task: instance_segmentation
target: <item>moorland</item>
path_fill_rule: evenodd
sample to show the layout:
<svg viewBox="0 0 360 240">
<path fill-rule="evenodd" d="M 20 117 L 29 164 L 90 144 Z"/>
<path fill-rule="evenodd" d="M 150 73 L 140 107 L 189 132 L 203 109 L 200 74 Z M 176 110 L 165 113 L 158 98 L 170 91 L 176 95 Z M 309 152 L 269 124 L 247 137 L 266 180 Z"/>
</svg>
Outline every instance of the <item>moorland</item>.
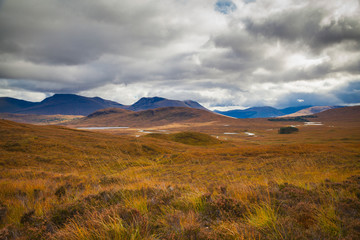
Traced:
<svg viewBox="0 0 360 240">
<path fill-rule="evenodd" d="M 0 239 L 328 239 L 360 239 L 360 107 L 347 107 L 319 112 L 311 121 L 316 122 L 270 121 L 266 119 L 236 119 L 208 113 L 202 110 L 190 110 L 184 118 L 183 108 L 173 108 L 175 118 L 164 117 L 162 109 L 135 113 L 125 111 L 101 110 L 94 115 L 68 122 L 64 125 L 41 126 L 0 120 Z M 280 127 L 294 126 L 300 131 L 290 134 L 278 134 Z M 125 128 L 88 130 L 76 128 L 93 126 L 124 127 Z"/>
</svg>

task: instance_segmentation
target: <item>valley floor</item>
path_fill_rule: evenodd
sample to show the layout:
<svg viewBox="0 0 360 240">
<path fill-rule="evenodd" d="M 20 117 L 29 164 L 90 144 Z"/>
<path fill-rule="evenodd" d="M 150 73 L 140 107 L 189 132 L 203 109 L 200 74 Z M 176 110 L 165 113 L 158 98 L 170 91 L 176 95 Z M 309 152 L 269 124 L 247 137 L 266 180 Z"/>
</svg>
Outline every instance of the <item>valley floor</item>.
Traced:
<svg viewBox="0 0 360 240">
<path fill-rule="evenodd" d="M 236 125 L 217 123 L 202 125 L 180 125 L 144 129 L 138 128 L 88 131 L 56 126 L 36 126 L 0 120 L 0 239 L 312 239 L 360 239 L 360 126 L 358 122 L 322 121 L 323 125 L 306 126 L 302 123 L 298 127 L 300 132 L 292 134 L 278 134 L 278 127 L 294 123 L 273 122 L 258 119 Z"/>
</svg>

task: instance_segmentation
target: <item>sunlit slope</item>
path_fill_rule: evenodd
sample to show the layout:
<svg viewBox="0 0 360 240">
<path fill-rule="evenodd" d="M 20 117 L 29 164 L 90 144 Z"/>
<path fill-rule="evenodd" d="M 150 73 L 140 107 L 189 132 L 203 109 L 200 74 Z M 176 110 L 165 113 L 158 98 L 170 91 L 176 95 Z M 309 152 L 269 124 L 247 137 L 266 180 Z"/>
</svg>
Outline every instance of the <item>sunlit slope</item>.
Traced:
<svg viewBox="0 0 360 240">
<path fill-rule="evenodd" d="M 115 164 L 119 160 L 142 156 L 154 156 L 169 152 L 172 148 L 166 141 L 141 139 L 137 139 L 133 137 L 123 137 L 112 135 L 71 129 L 59 126 L 40 126 L 17 123 L 5 120 L 0 120 L 0 165 L 17 167 L 22 166 L 49 166 L 71 171 L 74 169 L 91 167 L 96 165 Z"/>
<path fill-rule="evenodd" d="M 164 108 L 161 108 L 136 112 L 119 109 L 106 109 L 95 112 L 84 118 L 68 123 L 69 125 L 76 126 L 112 126 L 135 127 L 148 127 L 159 126 L 177 123 L 193 123 L 218 122 L 236 122 L 236 119 L 231 118 L 200 109 L 177 107 L 168 107 Z"/>
<path fill-rule="evenodd" d="M 27 114 L 5 113 L 0 113 L 0 119 L 2 119 L 23 123 L 35 124 L 40 125 L 59 124 L 67 122 L 76 119 L 84 117 L 85 116 L 79 115 L 48 115 L 28 114 Z"/>
<path fill-rule="evenodd" d="M 353 106 L 351 107 L 346 107 L 327 110 L 320 113 L 317 113 L 316 116 L 317 116 L 319 121 L 330 122 L 336 122 L 341 125 L 342 122 L 345 125 L 349 123 L 353 123 L 354 124 L 358 123 L 359 125 L 356 126 L 360 126 L 360 106 Z"/>
<path fill-rule="evenodd" d="M 315 114 L 324 111 L 331 109 L 336 108 L 335 106 L 312 106 L 298 111 L 294 113 L 282 116 L 280 117 L 292 117 L 303 116 Z"/>
</svg>

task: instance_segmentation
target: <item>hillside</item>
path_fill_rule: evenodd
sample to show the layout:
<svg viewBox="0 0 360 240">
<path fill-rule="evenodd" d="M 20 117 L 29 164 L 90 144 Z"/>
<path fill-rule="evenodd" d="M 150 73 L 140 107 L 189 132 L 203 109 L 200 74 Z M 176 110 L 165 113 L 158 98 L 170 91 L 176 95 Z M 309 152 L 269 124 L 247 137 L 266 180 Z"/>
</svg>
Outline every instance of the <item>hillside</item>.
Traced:
<svg viewBox="0 0 360 240">
<path fill-rule="evenodd" d="M 48 115 L 28 114 L 4 113 L 0 113 L 0 119 L 8 120 L 17 122 L 21 123 L 25 123 L 43 125 L 48 125 L 65 123 L 65 122 L 84 117 L 81 115 L 59 115 L 61 114 L 53 115 Z"/>
<path fill-rule="evenodd" d="M 240 110 L 220 111 L 214 111 L 223 115 L 224 115 L 237 118 L 258 118 L 275 117 L 279 116 L 284 115 L 284 113 L 277 109 L 272 107 L 266 107 L 257 107 L 249 108 L 244 110 Z"/>
<path fill-rule="evenodd" d="M 335 122 L 339 124 L 344 123 L 354 123 L 359 124 L 360 118 L 360 106 L 354 106 L 350 107 L 346 107 L 330 109 L 319 113 L 315 114 L 317 117 L 317 121 Z"/>
<path fill-rule="evenodd" d="M 106 163 L 116 165 L 116 162 L 113 162 L 114 156 L 125 158 L 128 156 L 148 156 L 149 154 L 166 153 L 170 148 L 167 143 L 158 142 L 156 146 L 146 139 L 137 139 L 137 145 L 133 143 L 133 138 L 120 137 L 115 135 L 97 133 L 72 129 L 61 126 L 41 126 L 14 122 L 0 119 L 0 169 L 6 166 L 20 167 L 29 165 L 38 166 L 49 164 L 54 167 L 67 171 L 88 163 L 82 162 L 86 160 L 91 161 L 92 166 L 105 164 Z M 101 161 L 97 161 L 97 155 L 101 155 Z M 115 147 L 110 151 L 107 146 Z M 86 151 L 86 157 L 82 154 Z"/>
<path fill-rule="evenodd" d="M 90 126 L 94 127 L 99 126 L 111 126 L 132 127 L 136 127 L 159 126 L 177 123 L 200 123 L 218 121 L 234 121 L 234 119 L 207 111 L 204 110 L 186 107 L 166 107 L 164 108 L 160 108 L 135 112 L 127 110 L 110 108 L 111 109 L 106 109 L 95 112 L 84 118 L 67 123 L 67 125 L 82 127 Z"/>
<path fill-rule="evenodd" d="M 285 136 L 278 134 L 276 129 L 252 128 L 258 137 L 249 137 L 244 135 L 228 135 L 218 138 L 211 133 L 218 124 L 207 125 L 208 134 L 182 131 L 168 134 L 150 134 L 143 137 L 124 136 L 79 130 L 58 126 L 37 126 L 0 120 L 0 239 L 34 239 L 45 240 L 80 239 L 210 239 L 359 239 L 360 194 L 359 133 L 358 107 L 345 109 L 333 109 L 319 114 L 319 119 L 335 119 L 337 124 L 332 127 L 328 125 L 314 126 L 301 126 L 298 133 Z M 90 118 L 94 119 L 115 114 L 126 115 L 138 113 L 148 119 L 152 111 L 132 112 L 119 109 L 101 110 Z M 261 119 L 241 120 L 226 118 L 236 123 L 248 123 L 241 131 L 249 130 L 250 123 L 258 121 L 274 126 L 278 124 Z M 354 119 L 358 122 L 345 130 L 342 126 L 344 117 Z M 222 129 L 234 127 L 221 124 Z"/>
<path fill-rule="evenodd" d="M 282 116 L 289 115 L 307 108 L 309 108 L 312 106 L 302 106 L 290 107 L 281 109 L 277 109 L 272 107 L 266 106 L 262 107 L 254 107 L 242 110 L 238 110 L 220 111 L 215 110 L 215 113 L 216 112 L 223 115 L 241 119 L 252 118 L 267 118 L 278 117 Z"/>
<path fill-rule="evenodd" d="M 17 99 L 13 98 L 5 97 L 0 97 L 0 113 L 11 113 L 22 110 L 23 109 L 31 107 L 35 105 L 36 105 L 36 103 Z"/>
<path fill-rule="evenodd" d="M 298 111 L 287 115 L 281 116 L 282 117 L 294 117 L 310 115 L 322 112 L 330 109 L 337 108 L 336 106 L 312 106 Z"/>
<path fill-rule="evenodd" d="M 144 97 L 132 105 L 128 106 L 127 109 L 134 111 L 141 111 L 151 109 L 161 108 L 168 107 L 186 107 L 199 109 L 206 110 L 206 108 L 205 108 L 198 103 L 194 101 L 188 100 L 187 101 L 171 100 L 159 97 L 146 98 Z"/>
</svg>

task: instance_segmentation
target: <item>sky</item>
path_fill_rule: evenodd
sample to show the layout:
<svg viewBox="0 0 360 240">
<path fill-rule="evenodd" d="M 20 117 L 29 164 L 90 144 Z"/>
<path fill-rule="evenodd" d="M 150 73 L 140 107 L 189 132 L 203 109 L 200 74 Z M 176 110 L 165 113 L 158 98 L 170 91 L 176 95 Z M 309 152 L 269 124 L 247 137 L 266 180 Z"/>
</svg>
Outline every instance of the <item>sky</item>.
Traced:
<svg viewBox="0 0 360 240">
<path fill-rule="evenodd" d="M 360 0 L 126 0 L 0 0 L 0 95 L 38 102 L 56 93 L 72 93 L 90 97 L 97 96 L 124 104 L 132 104 L 140 98 L 157 96 L 180 100 L 194 100 L 211 109 L 221 110 L 261 106 L 285 107 L 303 105 L 352 105 L 360 103 Z"/>
</svg>

